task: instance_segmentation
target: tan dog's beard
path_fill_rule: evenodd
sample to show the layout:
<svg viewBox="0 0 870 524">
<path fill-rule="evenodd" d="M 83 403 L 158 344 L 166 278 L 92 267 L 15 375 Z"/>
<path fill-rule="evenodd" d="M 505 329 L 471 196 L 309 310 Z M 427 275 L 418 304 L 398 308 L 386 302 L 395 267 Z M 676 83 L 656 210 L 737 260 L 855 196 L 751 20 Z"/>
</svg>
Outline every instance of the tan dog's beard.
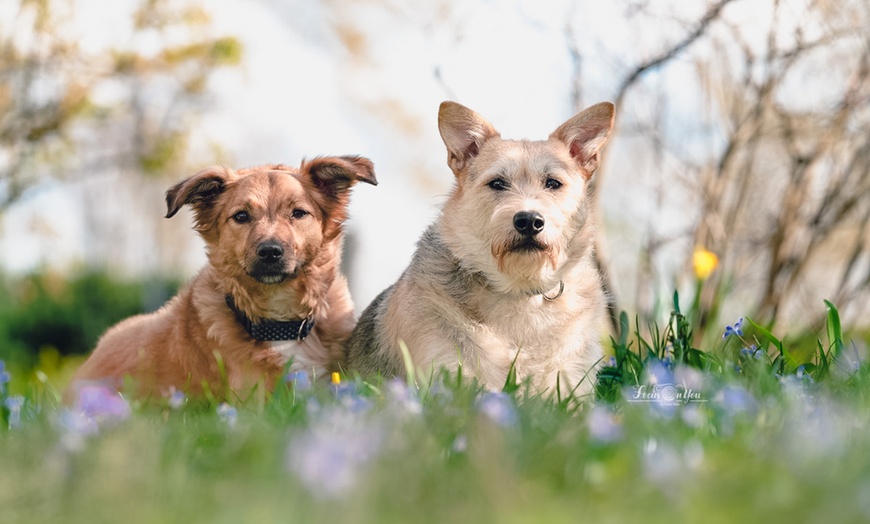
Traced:
<svg viewBox="0 0 870 524">
<path fill-rule="evenodd" d="M 506 279 L 510 284 L 511 290 L 526 294 L 537 294 L 545 292 L 555 285 L 554 276 L 559 267 L 560 247 L 554 243 L 536 239 L 525 238 L 513 232 L 507 232 L 493 237 L 491 245 L 491 253 L 496 263 L 496 268 Z"/>
</svg>

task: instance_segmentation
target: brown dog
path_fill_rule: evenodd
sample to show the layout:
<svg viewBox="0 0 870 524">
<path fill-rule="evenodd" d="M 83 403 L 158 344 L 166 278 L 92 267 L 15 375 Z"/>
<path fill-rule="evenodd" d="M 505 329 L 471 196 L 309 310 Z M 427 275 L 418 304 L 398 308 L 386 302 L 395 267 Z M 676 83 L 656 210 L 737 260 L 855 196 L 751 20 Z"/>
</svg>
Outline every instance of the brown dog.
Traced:
<svg viewBox="0 0 870 524">
<path fill-rule="evenodd" d="M 126 319 L 108 331 L 76 375 L 69 395 L 81 381 L 106 380 L 118 387 L 122 378 L 130 376 L 141 395 L 162 395 L 172 387 L 196 395 L 206 389 L 223 396 L 225 385 L 242 396 L 259 383 L 270 389 L 290 358 L 294 369 L 321 375 L 337 369 L 343 359 L 342 345 L 354 327 L 353 307 L 344 276 L 340 272 L 342 233 L 350 187 L 359 181 L 377 185 L 372 163 L 363 157 L 345 156 L 305 160 L 298 169 L 276 164 L 235 171 L 222 167 L 209 167 L 167 191 L 167 218 L 174 216 L 184 204 L 192 205 L 196 229 L 206 241 L 209 263 L 185 289 L 159 311 Z"/>
</svg>

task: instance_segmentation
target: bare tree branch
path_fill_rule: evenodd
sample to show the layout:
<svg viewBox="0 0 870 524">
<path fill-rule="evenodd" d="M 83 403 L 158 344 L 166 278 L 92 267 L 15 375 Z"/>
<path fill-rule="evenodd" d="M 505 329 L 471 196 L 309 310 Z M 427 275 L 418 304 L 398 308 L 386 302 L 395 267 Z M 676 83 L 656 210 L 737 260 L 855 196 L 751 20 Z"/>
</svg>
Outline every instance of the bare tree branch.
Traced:
<svg viewBox="0 0 870 524">
<path fill-rule="evenodd" d="M 707 29 L 719 16 L 724 7 L 735 0 L 720 0 L 712 6 L 698 22 L 694 30 L 685 37 L 679 42 L 656 57 L 636 67 L 623 81 L 617 93 L 615 104 L 619 107 L 629 88 L 635 83 L 647 72 L 668 62 L 704 35 Z"/>
</svg>

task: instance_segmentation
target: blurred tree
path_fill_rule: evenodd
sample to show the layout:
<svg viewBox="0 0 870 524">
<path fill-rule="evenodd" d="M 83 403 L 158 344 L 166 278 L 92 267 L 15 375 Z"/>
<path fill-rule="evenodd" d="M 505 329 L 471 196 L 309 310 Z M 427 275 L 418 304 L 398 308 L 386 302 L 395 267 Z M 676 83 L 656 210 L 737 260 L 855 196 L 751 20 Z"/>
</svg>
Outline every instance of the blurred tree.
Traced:
<svg viewBox="0 0 870 524">
<path fill-rule="evenodd" d="M 870 93 L 870 4 L 862 0 L 832 1 L 772 0 L 753 2 L 752 17 L 726 9 L 729 0 L 716 1 L 685 38 L 628 72 L 616 97 L 623 104 L 623 128 L 631 128 L 633 138 L 644 141 L 651 161 L 650 175 L 692 222 L 679 233 L 666 234 L 651 216 L 641 269 L 648 278 L 638 278 L 638 311 L 652 312 L 656 308 L 642 300 L 661 293 L 641 291 L 657 286 L 654 273 L 660 247 L 679 241 L 690 250 L 700 246 L 719 254 L 723 265 L 706 284 L 701 300 L 702 320 L 715 318 L 724 298 L 739 303 L 740 310 L 770 320 L 806 324 L 824 297 L 834 300 L 853 321 L 866 317 L 870 296 Z M 694 63 L 698 84 L 682 82 L 683 96 L 667 90 L 674 85 L 662 81 L 643 85 L 642 78 L 654 70 L 661 71 L 682 54 Z M 694 114 L 687 112 L 692 96 L 698 96 L 704 109 Z M 674 183 L 682 180 L 688 196 L 678 199 Z M 625 107 L 635 108 L 627 119 Z"/>
<path fill-rule="evenodd" d="M 843 2 L 812 2 L 800 7 L 794 2 L 773 1 L 765 45 L 758 50 L 747 44 L 748 36 L 739 25 L 725 24 L 713 42 L 716 51 L 710 64 L 699 63 L 699 71 L 709 83 L 711 103 L 719 112 L 724 146 L 711 164 L 700 171 L 702 216 L 693 234 L 695 242 L 734 258 L 726 268 L 757 275 L 754 281 L 760 314 L 771 320 L 782 320 L 791 308 L 809 312 L 823 298 L 830 298 L 854 313 L 868 304 L 870 277 L 870 134 L 870 56 L 870 3 L 856 0 Z"/>
<path fill-rule="evenodd" d="M 185 159 L 193 117 L 207 101 L 206 84 L 215 67 L 239 63 L 242 45 L 233 38 L 211 36 L 208 13 L 194 1 L 142 0 L 102 5 L 65 0 L 11 0 L 0 6 L 0 213 L 18 200 L 27 189 L 50 178 L 74 179 L 116 168 L 138 177 L 177 170 Z"/>
</svg>

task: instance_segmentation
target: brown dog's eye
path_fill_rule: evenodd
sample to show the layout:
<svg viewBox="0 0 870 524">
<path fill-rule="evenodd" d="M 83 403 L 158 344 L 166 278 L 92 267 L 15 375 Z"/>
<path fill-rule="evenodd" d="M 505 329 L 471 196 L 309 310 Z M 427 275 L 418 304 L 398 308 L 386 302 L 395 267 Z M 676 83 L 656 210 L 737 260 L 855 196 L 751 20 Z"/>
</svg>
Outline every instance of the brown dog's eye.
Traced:
<svg viewBox="0 0 870 524">
<path fill-rule="evenodd" d="M 549 190 L 556 190 L 560 188 L 563 184 L 557 180 L 552 178 L 548 178 L 545 183 L 545 188 Z"/>
<path fill-rule="evenodd" d="M 487 186 L 496 191 L 503 191 L 508 189 L 508 184 L 505 180 L 500 178 L 496 178 L 488 183 Z"/>
<path fill-rule="evenodd" d="M 240 224 L 250 222 L 250 215 L 245 211 L 240 211 L 235 213 L 232 217 L 235 222 Z"/>
<path fill-rule="evenodd" d="M 308 215 L 309 213 L 305 210 L 297 208 L 292 211 L 292 217 L 295 219 L 299 219 L 304 217 Z"/>
</svg>

